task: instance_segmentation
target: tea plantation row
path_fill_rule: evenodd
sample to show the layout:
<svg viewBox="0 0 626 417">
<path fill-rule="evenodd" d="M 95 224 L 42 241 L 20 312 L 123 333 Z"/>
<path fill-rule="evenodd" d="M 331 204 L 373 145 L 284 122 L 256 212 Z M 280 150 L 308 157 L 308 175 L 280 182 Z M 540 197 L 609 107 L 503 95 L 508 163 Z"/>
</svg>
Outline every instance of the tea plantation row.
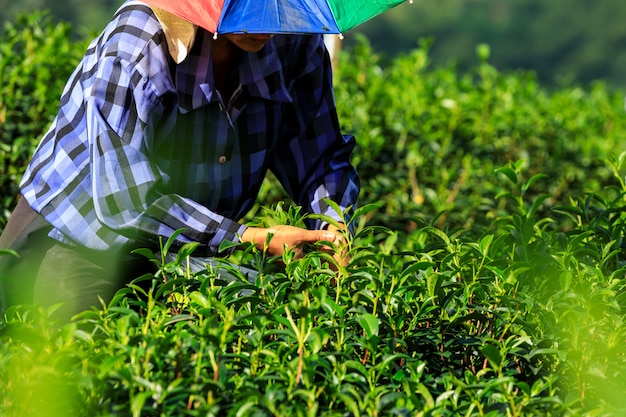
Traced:
<svg viewBox="0 0 626 417">
<path fill-rule="evenodd" d="M 141 276 L 100 309 L 85 312 L 63 327 L 48 319 L 51 313 L 30 305 L 9 310 L 0 322 L 0 415 L 15 416 L 458 416 L 616 416 L 626 412 L 626 355 L 624 234 L 626 178 L 626 130 L 622 96 L 599 83 L 588 87 L 565 86 L 555 91 L 544 90 L 529 73 L 501 73 L 489 65 L 487 45 L 477 48 L 480 64 L 470 72 L 428 67 L 428 45 L 383 65 L 364 40 L 354 49 L 343 53 L 336 76 L 336 96 L 344 132 L 356 134 L 359 145 L 353 157 L 363 180 L 363 194 L 355 217 L 356 234 L 349 237 L 348 265 L 334 265 L 331 257 L 314 250 L 297 260 L 288 255 L 278 261 L 252 249 L 238 251 L 224 262 L 249 265 L 260 273 L 251 283 L 233 267 L 234 280 L 211 268 L 200 274 L 189 273 L 186 256 L 194 250 L 188 245 L 175 262 L 154 259 L 160 270 L 155 276 Z M 0 124 L 1 194 L 5 209 L 11 206 L 17 177 L 51 115 L 62 84 L 55 81 L 81 53 L 82 42 L 71 41 L 69 28 L 50 26 L 38 16 L 29 16 L 5 31 L 0 51 Z M 266 225 L 279 223 L 302 224 L 301 211 L 288 203 L 269 179 L 248 222 Z M 51 75 L 50 63 L 59 65 Z"/>
</svg>

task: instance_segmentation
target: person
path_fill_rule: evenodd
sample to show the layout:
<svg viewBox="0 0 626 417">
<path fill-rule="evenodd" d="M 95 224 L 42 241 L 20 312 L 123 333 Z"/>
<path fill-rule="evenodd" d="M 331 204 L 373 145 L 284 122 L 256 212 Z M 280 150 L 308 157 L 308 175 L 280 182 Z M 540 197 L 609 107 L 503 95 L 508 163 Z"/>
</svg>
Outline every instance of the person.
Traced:
<svg viewBox="0 0 626 417">
<path fill-rule="evenodd" d="M 159 251 L 159 241 L 183 229 L 171 249 L 175 251 L 187 242 L 200 243 L 193 256 L 221 256 L 220 243 L 227 241 L 264 247 L 270 255 L 281 255 L 285 249 L 301 254 L 303 245 L 323 241 L 342 243 L 342 229 L 318 220 L 309 220 L 306 229 L 285 225 L 273 228 L 257 228 L 240 222 L 253 205 L 268 170 L 272 171 L 296 204 L 309 213 L 319 213 L 343 221 L 326 200 L 332 200 L 349 213 L 356 204 L 359 191 L 359 178 L 350 158 L 356 139 L 340 132 L 333 91 L 330 60 L 321 34 L 214 34 L 140 1 L 126 1 L 101 33 L 91 44 L 63 90 L 57 115 L 35 151 L 20 184 L 21 197 L 0 239 L 0 248 L 14 249 L 21 257 L 0 257 L 2 276 L 2 302 L 4 306 L 33 302 L 48 306 L 61 301 L 65 317 L 110 299 L 115 291 L 147 268 L 146 261 L 131 252 L 138 247 Z"/>
</svg>

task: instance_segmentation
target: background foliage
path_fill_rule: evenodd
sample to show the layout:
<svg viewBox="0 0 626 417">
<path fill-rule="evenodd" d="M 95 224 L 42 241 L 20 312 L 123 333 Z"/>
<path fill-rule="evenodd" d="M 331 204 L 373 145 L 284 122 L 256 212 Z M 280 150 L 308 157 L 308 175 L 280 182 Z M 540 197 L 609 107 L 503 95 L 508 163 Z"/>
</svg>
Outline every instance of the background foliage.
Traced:
<svg viewBox="0 0 626 417">
<path fill-rule="evenodd" d="M 0 226 L 2 230 L 10 213 L 15 205 L 18 192 L 18 184 L 27 163 L 31 158 L 34 147 L 43 133 L 55 116 L 59 98 L 66 81 L 81 57 L 87 44 L 71 40 L 72 31 L 70 25 L 66 23 L 53 24 L 50 16 L 38 13 L 21 15 L 14 23 L 8 24 L 2 29 L 0 40 Z"/>
<path fill-rule="evenodd" d="M 359 145 L 353 157 L 363 179 L 363 190 L 347 266 L 335 265 L 327 255 L 313 250 L 300 260 L 269 258 L 254 249 L 238 251 L 226 261 L 248 265 L 261 273 L 251 283 L 233 269 L 234 279 L 210 269 L 196 275 L 188 270 L 186 257 L 194 248 L 186 247 L 174 262 L 154 258 L 158 273 L 139 278 L 100 309 L 85 312 L 64 326 L 53 319 L 54 309 L 43 311 L 35 306 L 12 307 L 0 321 L 0 415 L 171 416 L 405 416 L 412 415 L 521 416 L 616 416 L 626 411 L 623 393 L 626 388 L 624 245 L 626 174 L 625 118 L 621 93 L 601 83 L 546 89 L 531 72 L 498 70 L 491 64 L 490 47 L 481 44 L 474 51 L 477 64 L 469 69 L 432 64 L 429 43 L 387 62 L 365 39 L 355 38 L 355 48 L 344 50 L 336 77 L 336 94 L 344 132 L 356 134 Z M 39 16 L 28 16 L 3 32 L 0 65 L 3 112 L 3 159 L 3 204 L 13 204 L 14 183 L 28 154 L 53 116 L 62 83 L 85 47 L 62 25 L 57 27 Z M 269 180 L 248 222 L 264 225 L 303 222 L 298 207 L 276 203 L 284 197 Z M 31 93 L 20 96 L 6 86 L 24 86 Z M 46 63 L 58 63 L 54 78 L 42 66 Z"/>
<path fill-rule="evenodd" d="M 619 0 L 554 0 L 550 1 L 534 0 L 416 0 L 411 4 L 403 4 L 396 9 L 366 24 L 359 31 L 367 35 L 376 51 L 392 57 L 398 53 L 412 50 L 417 44 L 417 40 L 426 37 L 432 37 L 435 41 L 430 56 L 437 65 L 455 63 L 464 70 L 477 64 L 473 49 L 479 44 L 488 44 L 493 52 L 490 63 L 500 70 L 524 69 L 536 72 L 542 85 L 550 87 L 574 84 L 587 85 L 594 80 L 604 80 L 608 86 L 623 89 L 626 85 L 626 76 L 623 69 L 626 65 L 626 52 L 622 46 L 626 35 L 626 31 L 620 17 L 626 12 L 626 3 Z"/>
</svg>

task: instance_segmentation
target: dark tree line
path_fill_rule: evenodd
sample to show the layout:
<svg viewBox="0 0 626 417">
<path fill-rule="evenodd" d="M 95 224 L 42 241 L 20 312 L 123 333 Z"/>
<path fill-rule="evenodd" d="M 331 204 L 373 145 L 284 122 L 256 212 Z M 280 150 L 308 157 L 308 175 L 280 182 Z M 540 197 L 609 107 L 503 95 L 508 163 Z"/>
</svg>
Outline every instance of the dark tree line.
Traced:
<svg viewBox="0 0 626 417">
<path fill-rule="evenodd" d="M 361 28 L 371 41 L 376 50 L 393 55 L 416 46 L 421 38 L 432 38 L 431 55 L 433 63 L 440 64 L 453 62 L 462 67 L 472 66 L 477 62 L 476 45 L 484 43 L 490 46 L 491 51 L 490 62 L 500 70 L 513 69 L 527 69 L 535 71 L 543 84 L 553 86 L 572 83 L 587 84 L 596 80 L 604 80 L 611 88 L 626 89 L 626 27 L 623 23 L 623 18 L 626 14 L 626 2 L 621 0 L 416 0 L 411 4 L 405 4 L 374 21 L 369 22 Z"/>
<path fill-rule="evenodd" d="M 430 55 L 433 65 L 458 65 L 461 69 L 475 65 L 477 61 L 476 48 L 477 44 L 488 44 L 491 51 L 490 62 L 500 70 L 519 69 L 533 70 L 544 85 L 551 86 L 573 83 L 586 85 L 596 80 L 604 80 L 611 88 L 626 88 L 626 25 L 622 24 L 626 12 L 626 1 L 619 0 L 414 0 L 413 4 L 404 4 L 348 33 L 344 45 L 348 48 L 354 41 L 356 33 L 363 33 L 370 41 L 375 51 L 388 58 L 407 52 L 418 46 L 420 40 L 429 39 L 433 42 Z M 18 12 L 23 10 L 48 9 L 54 18 L 70 22 L 81 35 L 100 30 L 123 0 L 0 0 L 0 20 L 10 20 Z"/>
</svg>

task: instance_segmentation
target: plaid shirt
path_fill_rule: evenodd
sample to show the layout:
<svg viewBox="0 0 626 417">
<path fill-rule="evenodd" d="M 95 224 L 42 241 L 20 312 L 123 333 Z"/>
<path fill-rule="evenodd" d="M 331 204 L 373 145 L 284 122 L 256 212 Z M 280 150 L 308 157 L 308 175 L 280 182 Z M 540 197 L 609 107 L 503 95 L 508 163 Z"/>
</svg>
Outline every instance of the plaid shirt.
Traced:
<svg viewBox="0 0 626 417">
<path fill-rule="evenodd" d="M 162 28 L 151 10 L 141 2 L 131 1 L 124 4 L 100 36 L 92 42 L 63 92 L 57 117 L 39 145 L 21 183 L 23 197 L 54 226 L 51 238 L 97 250 L 144 245 L 156 246 L 159 236 L 168 237 L 177 229 L 186 229 L 176 243 L 199 241 L 204 253 L 215 254 L 223 239 L 236 242 L 247 226 L 237 223 L 252 206 L 268 169 L 274 173 L 294 200 L 308 212 L 338 216 L 322 199 L 329 198 L 345 209 L 355 204 L 359 190 L 358 176 L 349 160 L 355 139 L 340 134 L 333 93 L 329 59 L 320 35 L 277 35 L 258 53 L 239 53 L 235 61 L 238 68 L 234 93 L 226 103 L 215 89 L 210 58 L 212 34 L 199 28 L 194 46 L 185 60 L 176 66 L 170 58 Z M 308 224 L 309 228 L 319 228 L 323 225 L 319 221 Z"/>
</svg>

